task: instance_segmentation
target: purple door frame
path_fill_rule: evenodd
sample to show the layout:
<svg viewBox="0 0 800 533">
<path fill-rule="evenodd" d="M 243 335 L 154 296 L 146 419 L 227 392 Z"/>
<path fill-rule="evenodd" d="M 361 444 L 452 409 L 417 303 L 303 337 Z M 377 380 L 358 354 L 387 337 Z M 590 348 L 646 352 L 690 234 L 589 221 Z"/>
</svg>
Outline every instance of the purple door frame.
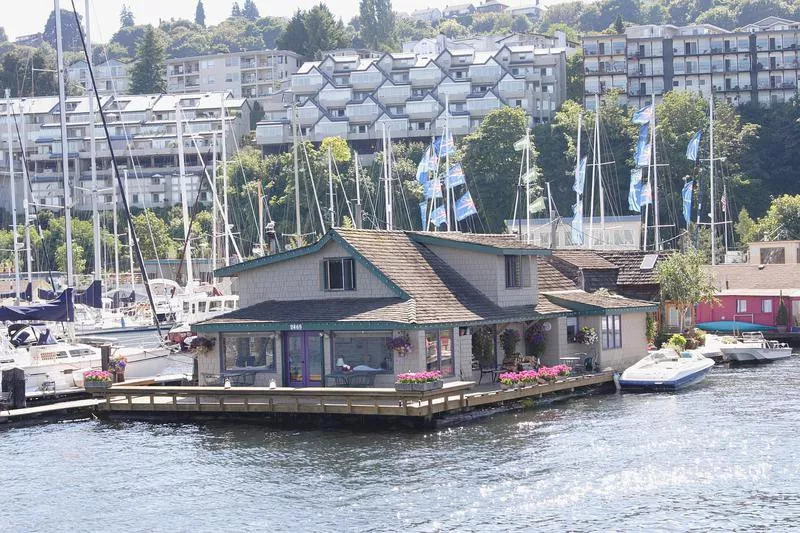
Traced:
<svg viewBox="0 0 800 533">
<path fill-rule="evenodd" d="M 321 337 L 322 332 L 316 331 L 285 331 L 283 337 L 284 380 L 287 386 L 294 387 L 298 387 L 321 386 L 324 375 L 324 346 Z M 301 354 L 294 354 L 299 360 L 299 373 L 300 379 L 293 379 L 293 374 L 290 362 L 289 344 L 291 338 L 300 338 L 301 342 L 299 347 Z M 320 355 L 319 372 L 320 380 L 315 380 L 310 379 L 315 369 L 311 368 L 313 362 L 312 360 L 309 340 L 315 337 L 319 339 L 319 348 L 322 353 Z"/>
</svg>

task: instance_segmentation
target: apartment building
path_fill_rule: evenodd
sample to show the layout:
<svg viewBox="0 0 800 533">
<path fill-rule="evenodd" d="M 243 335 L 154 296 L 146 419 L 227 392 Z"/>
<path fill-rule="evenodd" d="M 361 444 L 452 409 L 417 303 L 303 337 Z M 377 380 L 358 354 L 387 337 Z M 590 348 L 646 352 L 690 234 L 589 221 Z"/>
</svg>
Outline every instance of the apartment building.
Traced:
<svg viewBox="0 0 800 533">
<path fill-rule="evenodd" d="M 649 25 L 631 26 L 621 35 L 595 35 L 583 37 L 586 108 L 594 108 L 594 94 L 605 94 L 612 90 L 620 90 L 619 103 L 640 107 L 650 101 L 654 94 L 657 102 L 668 90 L 688 90 L 708 97 L 711 93 L 735 106 L 755 101 L 765 106 L 786 101 L 795 96 L 800 75 L 800 58 L 798 51 L 800 23 L 776 17 L 770 17 L 732 32 L 709 24 L 698 24 L 681 27 Z"/>
<path fill-rule="evenodd" d="M 128 200 L 132 206 L 141 208 L 166 207 L 180 203 L 179 170 L 176 109 L 179 105 L 183 116 L 184 159 L 190 191 L 197 192 L 203 173 L 203 164 L 211 165 L 214 145 L 221 161 L 222 108 L 224 108 L 227 155 L 231 156 L 244 135 L 249 132 L 250 106 L 246 99 L 234 97 L 230 92 L 184 95 L 106 95 L 101 97 L 117 164 L 128 176 Z M 56 208 L 64 206 L 59 100 L 55 96 L 10 100 L 25 144 L 28 173 L 31 179 L 33 202 L 41 206 Z M 100 191 L 91 192 L 90 128 L 88 96 L 66 98 L 66 108 L 70 181 L 72 185 L 73 210 L 90 210 L 92 193 L 99 196 L 101 210 L 113 209 L 113 188 L 116 184 L 109 148 L 99 114 L 95 123 L 97 173 Z M 23 168 L 20 145 L 15 141 L 13 150 L 18 209 L 22 209 L 26 183 L 23 179 Z M 7 136 L 1 136 L 0 191 L 10 191 Z M 0 129 L 6 131 L 6 102 L 0 99 Z M 0 194 L 0 208 L 10 210 L 11 194 Z M 200 202 L 211 202 L 210 192 L 200 194 Z"/>
<path fill-rule="evenodd" d="M 128 94 L 130 86 L 130 69 L 132 65 L 113 59 L 106 62 L 92 65 L 94 73 L 95 83 L 99 94 Z M 67 74 L 69 79 L 77 83 L 85 89 L 91 89 L 91 78 L 86 60 L 79 60 L 69 65 L 67 69 Z"/>
<path fill-rule="evenodd" d="M 322 61 L 305 63 L 291 78 L 291 92 L 287 101 L 295 103 L 297 124 L 302 137 L 316 143 L 329 136 L 342 136 L 364 153 L 379 145 L 384 125 L 394 139 L 420 138 L 427 139 L 441 132 L 448 117 L 451 131 L 456 136 L 466 135 L 475 130 L 485 115 L 503 105 L 524 108 L 534 123 L 549 122 L 566 95 L 565 78 L 566 51 L 562 48 L 537 49 L 533 46 L 510 45 L 493 52 L 478 52 L 472 49 L 445 50 L 434 56 L 400 53 L 387 53 L 376 59 L 326 56 Z M 265 151 L 275 151 L 292 141 L 292 105 L 257 124 L 256 139 Z"/>
<path fill-rule="evenodd" d="M 285 88 L 291 75 L 297 71 L 302 61 L 302 57 L 292 51 L 278 50 L 260 50 L 254 51 L 200 56 L 170 59 L 166 61 L 168 93 L 203 93 L 211 91 L 231 91 L 235 98 L 249 98 L 260 102 L 270 95 Z"/>
</svg>

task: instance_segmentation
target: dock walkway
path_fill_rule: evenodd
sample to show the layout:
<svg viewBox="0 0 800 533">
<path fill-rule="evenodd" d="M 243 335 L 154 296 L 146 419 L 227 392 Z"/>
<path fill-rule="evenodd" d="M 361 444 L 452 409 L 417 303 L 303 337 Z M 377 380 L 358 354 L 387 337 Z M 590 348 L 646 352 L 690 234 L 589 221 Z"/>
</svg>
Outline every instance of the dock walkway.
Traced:
<svg viewBox="0 0 800 533">
<path fill-rule="evenodd" d="M 8 410 L 0 410 L 0 423 L 12 423 L 16 422 L 29 421 L 33 419 L 52 418 L 63 419 L 91 415 L 97 406 L 103 403 L 103 399 L 93 398 L 87 399 L 75 400 L 18 409 Z"/>
</svg>

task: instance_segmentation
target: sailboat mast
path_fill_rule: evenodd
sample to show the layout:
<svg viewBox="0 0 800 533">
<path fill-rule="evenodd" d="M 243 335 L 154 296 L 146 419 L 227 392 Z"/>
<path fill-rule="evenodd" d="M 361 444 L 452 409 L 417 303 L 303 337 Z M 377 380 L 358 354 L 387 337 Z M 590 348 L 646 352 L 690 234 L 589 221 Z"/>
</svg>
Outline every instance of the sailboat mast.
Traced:
<svg viewBox="0 0 800 533">
<path fill-rule="evenodd" d="M 31 223 L 30 212 L 32 200 L 32 193 L 29 186 L 24 187 L 25 195 L 24 207 L 25 225 L 25 239 L 27 272 L 27 280 L 32 286 L 33 280 L 32 272 L 33 266 L 32 266 L 31 231 Z M 23 173 L 26 183 L 30 183 L 30 178 L 28 174 L 27 157 L 25 145 L 26 141 L 25 112 L 24 108 L 25 102 L 23 98 L 20 101 L 21 143 L 20 141 L 21 148 Z"/>
<path fill-rule="evenodd" d="M 651 132 L 652 167 L 653 187 L 654 223 L 654 247 L 656 251 L 661 250 L 660 225 L 659 192 L 658 181 L 656 147 L 656 116 L 655 89 L 653 85 L 652 99 L 651 103 L 652 107 L 651 121 L 650 126 Z"/>
<path fill-rule="evenodd" d="M 451 201 L 451 190 L 448 182 L 449 180 L 450 159 L 449 155 L 450 151 L 448 146 L 446 150 L 445 173 L 446 205 L 445 211 L 447 219 L 446 227 L 448 232 L 451 231 L 451 215 L 450 211 Z M 449 134 L 449 92 L 445 96 L 446 109 L 445 122 L 445 129 L 443 137 L 440 144 L 448 142 Z"/>
<path fill-rule="evenodd" d="M 131 290 L 133 291 L 135 287 L 135 283 L 134 260 L 133 256 L 134 252 L 133 247 L 133 241 L 130 226 L 128 224 L 127 232 L 129 255 L 129 266 Z M 129 194 L 128 177 L 128 173 L 127 169 L 123 169 L 124 193 L 127 199 Z"/>
<path fill-rule="evenodd" d="M 386 223 L 386 230 L 393 230 L 392 190 L 391 175 L 391 155 L 390 138 L 385 122 L 382 125 L 383 129 L 384 143 L 385 182 L 385 201 Z"/>
<path fill-rule="evenodd" d="M 602 175 L 602 164 L 600 150 L 599 119 L 599 111 L 600 107 L 599 100 L 599 95 L 596 95 L 596 105 L 598 112 L 596 115 L 596 136 L 595 140 L 597 152 L 597 170 L 599 193 L 600 228 L 600 245 L 604 248 L 606 244 L 605 223 L 605 208 L 604 189 Z"/>
<path fill-rule="evenodd" d="M 13 152 L 12 122 L 11 109 L 10 90 L 5 88 L 7 130 L 7 143 L 8 151 L 9 173 L 12 213 L 12 238 L 13 258 L 15 274 L 15 304 L 19 306 L 20 300 L 20 282 L 19 253 L 17 243 L 17 217 L 16 194 L 16 180 L 14 171 Z"/>
<path fill-rule="evenodd" d="M 183 122 L 180 105 L 176 105 L 176 118 L 179 167 L 179 176 L 180 190 L 182 209 L 184 236 L 188 239 L 190 235 L 190 223 L 189 218 L 187 189 L 184 156 L 183 133 Z M 185 254 L 185 260 L 187 267 L 187 279 L 186 283 L 187 293 L 193 281 L 193 271 L 191 259 L 191 242 L 186 242 L 184 246 Z M 223 213 L 223 217 L 227 218 L 227 213 Z M 228 257 L 225 258 L 227 263 Z"/>
<path fill-rule="evenodd" d="M 356 207 L 354 224 L 357 229 L 362 229 L 362 210 L 361 203 L 360 186 L 359 165 L 358 153 L 354 151 L 355 176 L 356 188 Z"/>
<path fill-rule="evenodd" d="M 578 119 L 577 143 L 576 148 L 576 171 L 580 173 L 581 157 L 581 144 L 582 122 L 582 112 L 579 112 Z M 581 193 L 576 191 L 576 203 L 581 202 Z"/>
<path fill-rule="evenodd" d="M 120 286 L 119 252 L 119 236 L 118 229 L 117 196 L 118 186 L 116 182 L 112 188 L 113 206 L 113 231 L 114 237 L 113 241 L 114 245 L 114 261 L 115 283 L 115 290 L 119 290 Z"/>
<path fill-rule="evenodd" d="M 293 141 L 293 154 L 294 176 L 295 198 L 295 221 L 296 225 L 295 234 L 295 247 L 298 248 L 301 246 L 302 238 L 301 227 L 300 204 L 299 168 L 298 153 L 298 131 L 296 105 L 293 94 L 291 107 L 292 119 L 291 118 Z"/>
<path fill-rule="evenodd" d="M 224 96 L 221 96 L 220 110 L 221 126 L 222 167 L 223 173 L 223 221 L 226 236 L 223 247 L 225 255 L 224 262 L 226 267 L 230 265 L 230 241 L 227 237 L 229 234 L 229 215 L 228 192 L 227 146 L 226 145 L 226 111 L 225 107 Z"/>
<path fill-rule="evenodd" d="M 711 257 L 712 265 L 716 265 L 716 245 L 715 194 L 714 165 L 715 162 L 714 149 L 714 110 L 713 91 L 709 97 L 709 133 L 710 153 L 709 160 L 710 168 L 709 172 L 710 180 L 710 205 L 711 227 Z"/>
<path fill-rule="evenodd" d="M 333 180 L 332 157 L 332 151 L 330 145 L 327 150 L 328 168 L 328 175 L 329 197 L 329 219 L 331 228 L 335 227 L 335 210 L 334 201 Z"/>
<path fill-rule="evenodd" d="M 100 219 L 98 207 L 97 172 L 96 163 L 95 118 L 95 104 L 92 93 L 95 89 L 90 78 L 87 89 L 89 94 L 89 131 L 91 170 L 91 185 L 92 193 L 91 197 L 92 213 L 94 260 L 93 269 L 94 273 L 93 280 L 101 280 L 102 269 L 100 242 Z M 85 0 L 85 34 L 88 62 L 91 69 L 92 53 L 92 46 L 90 28 L 90 9 L 89 0 Z"/>
<path fill-rule="evenodd" d="M 530 229 L 530 183 L 531 179 L 530 172 L 531 168 L 530 167 L 530 130 L 526 128 L 526 146 L 525 150 L 526 164 L 526 177 L 525 181 L 526 197 L 525 205 L 526 215 L 526 243 L 530 243 L 531 236 Z"/>
<path fill-rule="evenodd" d="M 594 203 L 595 186 L 600 166 L 599 143 L 599 116 L 600 112 L 599 95 L 595 93 L 595 118 L 593 144 L 593 159 L 592 178 L 590 198 L 590 213 L 589 238 L 585 241 L 587 245 L 592 246 L 594 235 Z"/>
<path fill-rule="evenodd" d="M 74 286 L 72 230 L 71 210 L 72 198 L 69 177 L 69 149 L 67 132 L 66 111 L 65 76 L 63 58 L 60 0 L 54 0 L 57 49 L 57 66 L 59 97 L 60 130 L 61 138 L 61 153 L 64 193 L 65 238 L 67 286 L 70 287 Z"/>
<path fill-rule="evenodd" d="M 211 263 L 212 281 L 216 282 L 213 272 L 217 269 L 217 235 L 218 215 L 217 211 L 218 207 L 218 197 L 216 193 L 217 159 L 217 139 L 216 132 L 212 132 L 212 174 L 213 178 L 212 183 L 212 224 Z"/>
</svg>

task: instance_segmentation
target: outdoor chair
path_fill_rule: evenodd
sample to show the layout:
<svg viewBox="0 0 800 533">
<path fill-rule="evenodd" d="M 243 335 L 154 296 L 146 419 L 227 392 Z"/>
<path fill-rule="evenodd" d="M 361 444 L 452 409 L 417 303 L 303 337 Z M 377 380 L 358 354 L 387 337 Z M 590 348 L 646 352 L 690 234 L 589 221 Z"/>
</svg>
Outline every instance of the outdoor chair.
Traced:
<svg viewBox="0 0 800 533">
<path fill-rule="evenodd" d="M 502 370 L 497 368 L 485 367 L 483 365 L 479 360 L 473 360 L 472 369 L 474 371 L 479 371 L 479 380 L 478 384 L 480 385 L 482 381 L 484 375 L 487 374 L 491 376 L 491 382 L 494 383 L 497 379 Z"/>
</svg>

